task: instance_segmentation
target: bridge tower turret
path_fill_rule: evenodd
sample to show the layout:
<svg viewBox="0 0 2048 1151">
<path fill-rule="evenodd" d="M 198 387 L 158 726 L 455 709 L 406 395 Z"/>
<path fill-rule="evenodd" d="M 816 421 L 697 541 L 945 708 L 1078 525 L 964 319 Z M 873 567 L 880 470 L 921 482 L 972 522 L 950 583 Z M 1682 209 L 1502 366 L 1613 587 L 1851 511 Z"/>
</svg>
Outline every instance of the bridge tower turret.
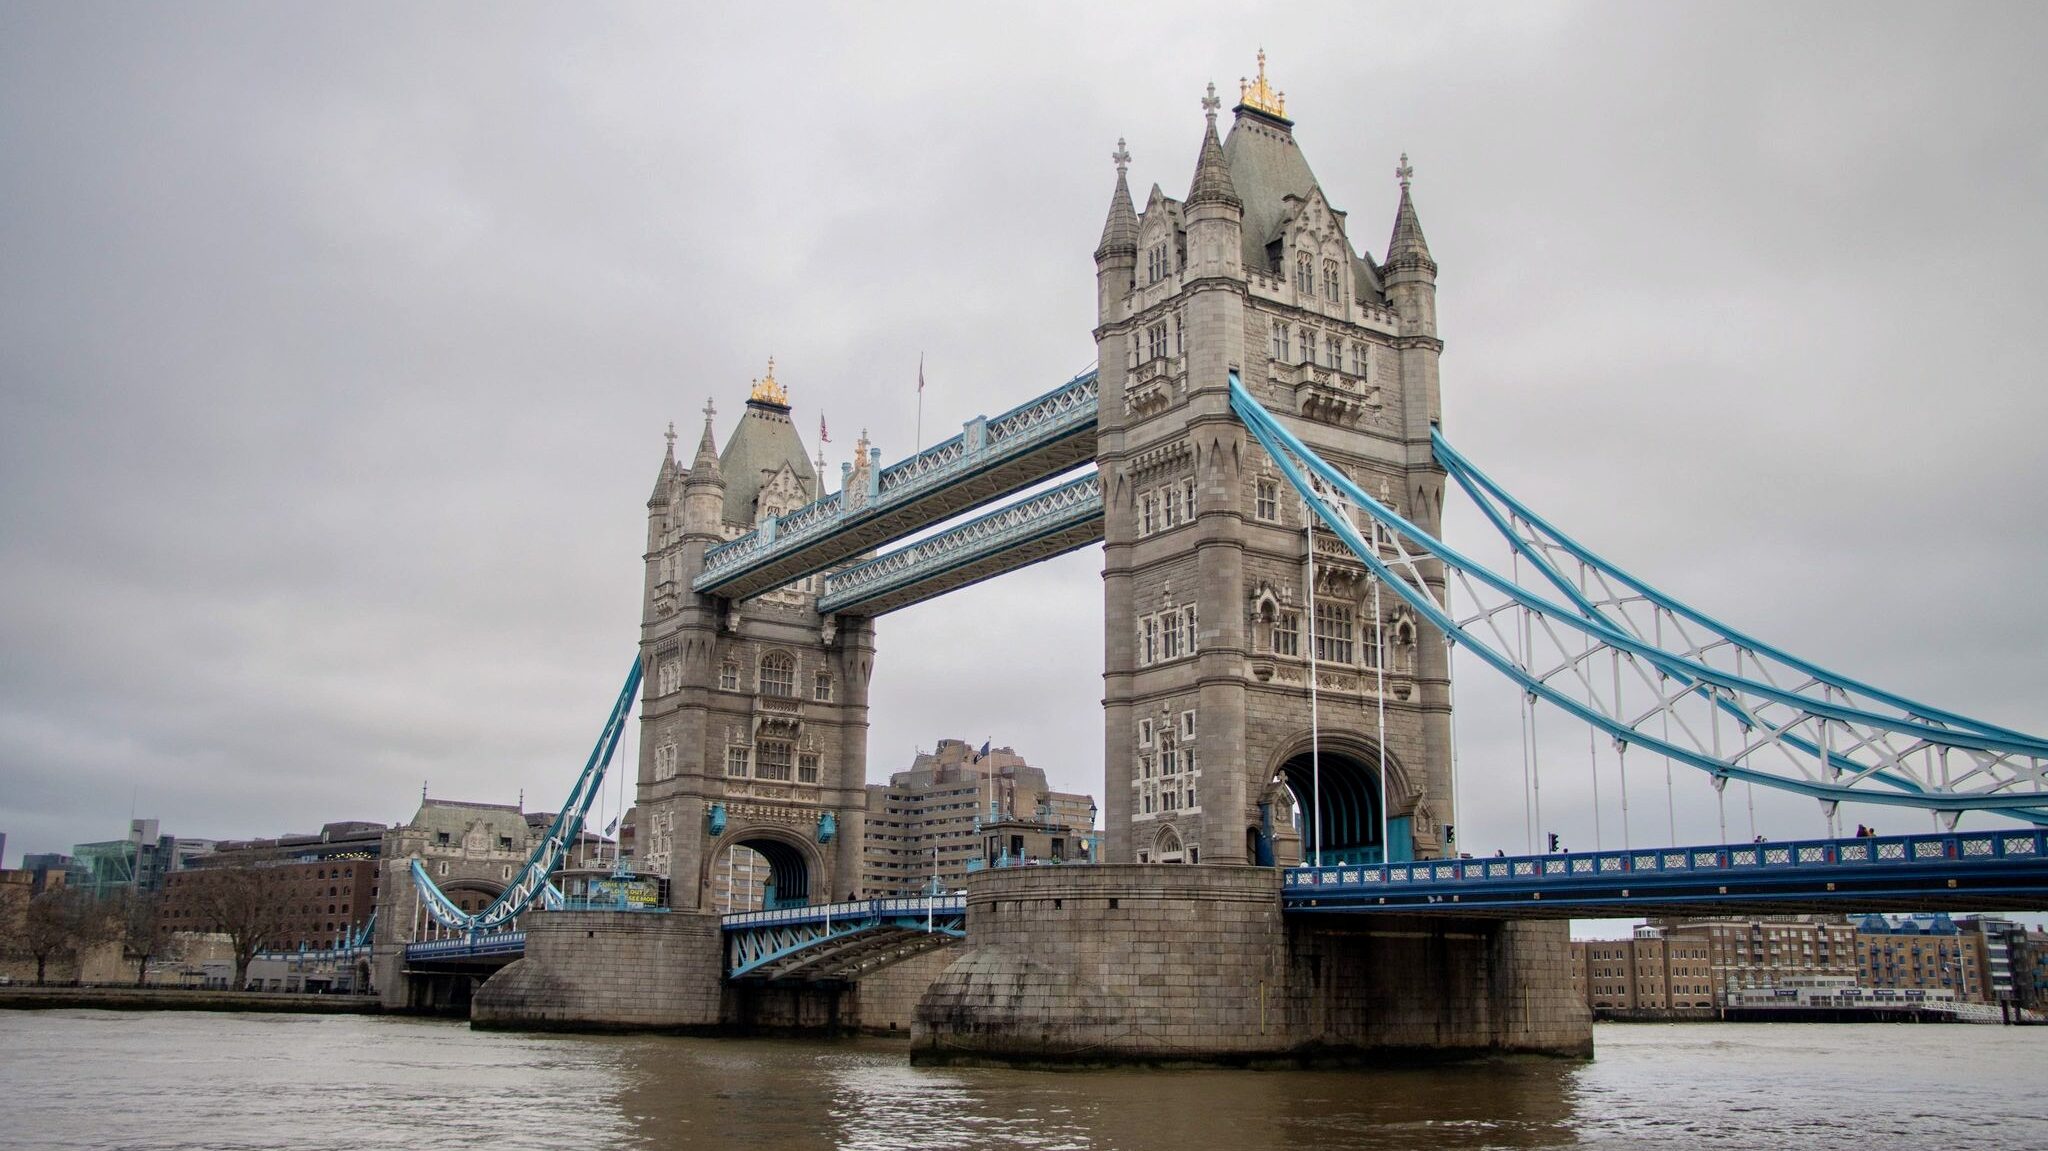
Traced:
<svg viewBox="0 0 2048 1151">
<path fill-rule="evenodd" d="M 727 853 L 750 849 L 768 869 L 766 881 L 737 886 L 743 903 L 765 897 L 779 904 L 826 901 L 857 890 L 865 807 L 866 689 L 873 653 L 871 620 L 821 616 L 816 610 L 818 576 L 736 602 L 690 590 L 709 549 L 807 506 L 822 495 L 820 479 L 790 419 L 791 406 L 770 362 L 722 451 L 717 446 L 709 403 L 699 445 L 687 471 L 666 460 L 668 497 L 661 511 L 650 501 L 649 595 L 643 620 L 642 657 L 645 663 L 638 788 L 639 867 L 669 880 L 669 905 L 680 910 L 723 910 L 718 894 Z"/>
<path fill-rule="evenodd" d="M 1187 199 L 1176 202 L 1154 186 L 1142 214 L 1124 219 L 1126 153 L 1119 142 L 1117 191 L 1098 251 L 1100 403 L 1098 463 L 1104 486 L 1106 857 L 1110 862 L 1273 863 L 1322 852 L 1325 861 L 1432 856 L 1444 850 L 1441 827 L 1450 821 L 1448 692 L 1442 641 L 1384 592 L 1376 614 L 1369 575 L 1327 532 L 1319 532 L 1314 588 L 1307 585 L 1305 509 L 1230 412 L 1228 379 L 1234 371 L 1258 400 L 1369 490 L 1435 527 L 1443 481 L 1428 448 L 1437 413 L 1434 271 L 1405 182 L 1386 265 L 1351 247 L 1345 213 L 1330 204 L 1304 157 L 1262 60 L 1258 80 L 1243 83 L 1228 136 L 1219 140 L 1214 86 L 1203 101 L 1206 123 Z M 1319 716 L 1312 739 L 1310 676 L 1315 675 Z"/>
</svg>

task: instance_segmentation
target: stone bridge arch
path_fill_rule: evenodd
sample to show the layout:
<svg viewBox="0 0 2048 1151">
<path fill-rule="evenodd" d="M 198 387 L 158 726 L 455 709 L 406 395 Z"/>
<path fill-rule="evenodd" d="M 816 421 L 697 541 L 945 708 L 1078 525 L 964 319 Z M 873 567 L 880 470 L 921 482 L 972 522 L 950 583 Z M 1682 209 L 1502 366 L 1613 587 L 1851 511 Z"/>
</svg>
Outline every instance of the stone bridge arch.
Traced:
<svg viewBox="0 0 2048 1151">
<path fill-rule="evenodd" d="M 712 907 L 716 870 L 729 850 L 743 846 L 764 857 L 770 869 L 769 890 L 764 892 L 764 905 L 770 907 L 830 902 L 833 894 L 828 886 L 831 878 L 819 846 L 795 829 L 772 823 L 730 828 L 710 842 L 699 863 L 697 881 L 700 907 Z"/>
</svg>

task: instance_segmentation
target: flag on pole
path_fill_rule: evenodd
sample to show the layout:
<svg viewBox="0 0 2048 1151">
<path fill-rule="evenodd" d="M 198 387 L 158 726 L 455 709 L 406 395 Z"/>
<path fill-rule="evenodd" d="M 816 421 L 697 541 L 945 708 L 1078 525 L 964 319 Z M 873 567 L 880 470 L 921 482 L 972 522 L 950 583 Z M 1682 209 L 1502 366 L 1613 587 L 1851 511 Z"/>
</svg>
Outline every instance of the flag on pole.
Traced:
<svg viewBox="0 0 2048 1151">
<path fill-rule="evenodd" d="M 619 823 L 619 817 L 615 815 L 607 827 L 604 834 L 608 836 L 613 835 L 617 830 Z"/>
<path fill-rule="evenodd" d="M 977 754 L 981 758 L 986 758 L 990 753 L 992 739 L 985 741 Z"/>
<path fill-rule="evenodd" d="M 820 419 L 820 443 L 829 442 L 829 435 L 827 431 L 827 426 L 825 418 L 821 412 Z"/>
<path fill-rule="evenodd" d="M 924 370 L 924 354 L 921 352 L 918 376 L 918 385 L 917 390 L 921 394 L 925 387 Z"/>
</svg>

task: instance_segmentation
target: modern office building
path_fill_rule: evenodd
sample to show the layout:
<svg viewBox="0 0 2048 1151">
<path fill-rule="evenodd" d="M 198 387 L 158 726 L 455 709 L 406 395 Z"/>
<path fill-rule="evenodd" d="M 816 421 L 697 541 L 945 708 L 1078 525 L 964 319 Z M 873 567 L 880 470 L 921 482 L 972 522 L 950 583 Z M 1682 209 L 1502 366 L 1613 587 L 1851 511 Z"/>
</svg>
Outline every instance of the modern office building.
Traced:
<svg viewBox="0 0 2048 1151">
<path fill-rule="evenodd" d="M 66 882 L 92 893 L 97 898 L 108 898 L 124 892 L 162 892 L 168 875 L 191 866 L 213 849 L 214 841 L 161 835 L 158 819 L 131 819 L 126 839 L 74 844 Z"/>
<path fill-rule="evenodd" d="M 887 784 L 868 784 L 863 857 L 863 893 L 870 897 L 912 896 L 926 891 L 934 880 L 947 891 L 963 885 L 971 861 L 985 861 L 981 826 L 1007 820 L 1021 821 L 1070 842 L 1090 835 L 1097 809 L 1092 796 L 1052 791 L 1042 770 L 1031 766 L 1011 748 L 985 745 L 978 751 L 964 740 L 942 739 L 933 751 L 918 753 L 909 770 L 893 774 Z"/>
</svg>

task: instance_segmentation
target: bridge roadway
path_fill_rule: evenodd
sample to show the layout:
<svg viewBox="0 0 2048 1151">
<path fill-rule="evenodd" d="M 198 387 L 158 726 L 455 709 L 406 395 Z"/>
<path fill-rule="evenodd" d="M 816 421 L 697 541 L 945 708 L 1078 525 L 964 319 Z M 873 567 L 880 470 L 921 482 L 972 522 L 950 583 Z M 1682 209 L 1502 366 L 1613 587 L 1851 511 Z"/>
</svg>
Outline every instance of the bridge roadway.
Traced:
<svg viewBox="0 0 2048 1151">
<path fill-rule="evenodd" d="M 707 550 L 702 571 L 691 582 L 692 591 L 738 600 L 780 587 L 914 534 L 1094 461 L 1098 392 L 1097 373 L 1092 370 L 1001 415 L 970 420 L 960 434 L 896 464 L 867 470 L 865 486 L 833 493 L 782 516 L 769 518 L 756 530 Z"/>
<path fill-rule="evenodd" d="M 1684 847 L 1289 869 L 1283 883 L 1283 907 L 1289 913 L 1323 915 L 1388 913 L 1539 919 L 1688 915 L 1959 911 L 2032 911 L 2048 909 L 2048 830 L 2016 828 L 1968 832 Z"/>
<path fill-rule="evenodd" d="M 1962 911 L 2035 911 L 2048 909 L 2048 830 L 2016 828 L 1936 834 L 1681 847 L 1285 869 L 1282 884 L 1283 909 L 1287 914 L 1323 917 L 1394 914 L 1530 920 L 1685 915 Z M 945 896 L 863 900 L 726 915 L 721 920 L 728 980 L 786 982 L 844 981 L 965 937 L 965 896 Z M 406 967 L 426 972 L 502 965 L 523 954 L 525 932 L 507 931 L 407 945 Z"/>
</svg>

